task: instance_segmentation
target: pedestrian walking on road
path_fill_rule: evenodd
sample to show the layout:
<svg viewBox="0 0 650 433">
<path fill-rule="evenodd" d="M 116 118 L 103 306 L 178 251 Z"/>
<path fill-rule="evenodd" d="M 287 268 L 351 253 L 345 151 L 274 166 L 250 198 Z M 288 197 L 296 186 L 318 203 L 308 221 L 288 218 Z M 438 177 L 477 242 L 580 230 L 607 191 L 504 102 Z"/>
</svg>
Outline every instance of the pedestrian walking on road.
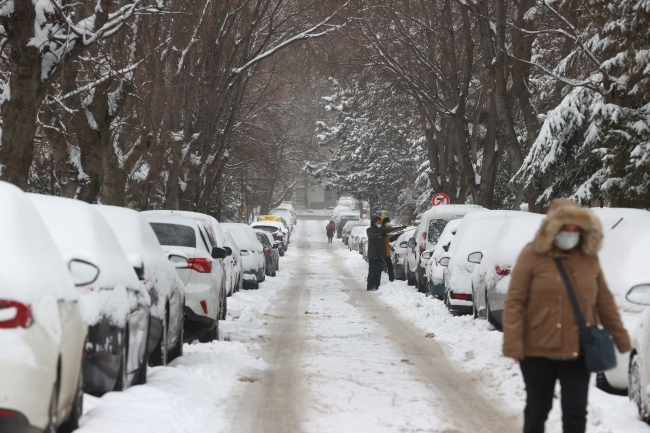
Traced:
<svg viewBox="0 0 650 433">
<path fill-rule="evenodd" d="M 335 225 L 333 221 L 330 221 L 326 226 L 326 231 L 328 239 L 328 243 L 332 243 L 333 237 L 334 237 Z"/>
<path fill-rule="evenodd" d="M 503 354 L 520 363 L 527 394 L 524 416 L 524 433 L 543 433 L 546 419 L 552 407 L 556 381 L 560 380 L 563 433 L 585 433 L 590 373 L 587 369 L 581 344 L 579 324 L 583 322 L 573 311 L 581 311 L 586 327 L 601 325 L 610 333 L 619 351 L 623 353 L 631 350 L 630 338 L 622 324 L 614 299 L 607 286 L 597 255 L 602 243 L 602 230 L 598 218 L 590 211 L 569 200 L 555 199 L 549 207 L 547 215 L 533 241 L 523 249 L 513 269 L 503 312 Z M 570 297 L 573 291 L 577 300 L 575 310 Z M 569 278 L 566 285 L 564 277 Z"/>
<path fill-rule="evenodd" d="M 386 247 L 385 238 L 392 232 L 403 229 L 405 227 L 388 227 L 382 226 L 382 219 L 378 216 L 371 217 L 371 224 L 367 231 L 368 253 L 369 271 L 367 281 L 367 291 L 374 291 L 379 288 L 381 280 L 381 275 L 383 268 L 384 259 L 390 256 L 389 251 Z"/>
</svg>

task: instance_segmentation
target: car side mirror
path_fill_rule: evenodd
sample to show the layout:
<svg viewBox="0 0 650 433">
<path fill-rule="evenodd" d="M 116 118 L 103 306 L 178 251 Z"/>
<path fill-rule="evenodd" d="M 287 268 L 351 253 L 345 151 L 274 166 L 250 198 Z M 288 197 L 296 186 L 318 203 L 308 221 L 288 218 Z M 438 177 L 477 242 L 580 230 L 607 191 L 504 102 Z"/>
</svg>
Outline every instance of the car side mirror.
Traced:
<svg viewBox="0 0 650 433">
<path fill-rule="evenodd" d="M 211 252 L 211 254 L 212 258 L 217 259 L 223 259 L 227 257 L 227 251 L 223 248 L 218 247 L 214 247 Z"/>
<path fill-rule="evenodd" d="M 127 258 L 137 275 L 139 280 L 142 281 L 145 279 L 144 274 L 144 265 L 143 260 L 140 254 L 135 253 L 133 254 L 128 254 Z"/>
<path fill-rule="evenodd" d="M 68 270 L 76 287 L 85 286 L 94 283 L 97 279 L 100 273 L 100 269 L 95 265 L 87 261 L 79 259 L 72 259 L 68 264 Z"/>
<path fill-rule="evenodd" d="M 626 295 L 626 299 L 630 302 L 633 303 L 646 306 L 650 305 L 650 284 L 646 284 L 642 285 L 639 285 L 631 288 Z"/>
<path fill-rule="evenodd" d="M 189 267 L 189 260 L 183 252 L 177 251 L 170 251 L 167 255 L 169 261 L 173 264 L 176 269 L 183 269 Z"/>
<path fill-rule="evenodd" d="M 273 247 L 274 249 L 278 249 L 279 248 L 279 244 L 278 242 L 274 242 Z"/>
<path fill-rule="evenodd" d="M 433 251 L 426 251 L 421 254 L 421 258 L 426 259 L 424 260 L 429 260 L 431 258 L 432 252 Z"/>
<path fill-rule="evenodd" d="M 469 253 L 467 260 L 471 263 L 480 264 L 483 256 L 483 253 L 481 252 L 474 252 L 470 254 Z"/>
<path fill-rule="evenodd" d="M 446 244 L 448 245 L 444 245 L 442 246 L 443 250 L 443 251 L 448 252 L 449 250 L 450 244 Z"/>
<path fill-rule="evenodd" d="M 227 256 L 231 256 L 232 254 L 232 249 L 229 247 L 225 246 L 224 249 L 226 250 L 227 254 Z"/>
<path fill-rule="evenodd" d="M 441 266 L 443 266 L 447 267 L 449 265 L 450 259 L 449 257 L 442 257 L 439 262 Z"/>
<path fill-rule="evenodd" d="M 415 238 L 411 238 L 408 240 L 407 247 L 412 248 L 414 248 L 416 246 L 416 242 Z"/>
<path fill-rule="evenodd" d="M 402 241 L 399 245 L 400 248 L 408 248 L 408 242 L 406 241 Z"/>
<path fill-rule="evenodd" d="M 240 256 L 245 256 L 249 255 L 249 252 L 246 250 L 240 250 Z"/>
</svg>

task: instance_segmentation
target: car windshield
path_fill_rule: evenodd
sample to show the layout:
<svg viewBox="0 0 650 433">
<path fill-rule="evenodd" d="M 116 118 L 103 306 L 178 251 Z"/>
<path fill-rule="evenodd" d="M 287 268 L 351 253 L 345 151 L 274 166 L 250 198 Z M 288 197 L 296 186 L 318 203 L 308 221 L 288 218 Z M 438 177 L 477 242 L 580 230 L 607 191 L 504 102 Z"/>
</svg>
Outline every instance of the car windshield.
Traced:
<svg viewBox="0 0 650 433">
<path fill-rule="evenodd" d="M 349 218 L 341 218 L 339 225 L 342 226 L 343 226 L 349 221 L 357 221 L 359 220 L 358 217 L 351 217 Z"/>
<path fill-rule="evenodd" d="M 178 246 L 196 248 L 196 236 L 193 228 L 188 226 L 178 224 L 160 223 L 152 222 L 150 224 L 154 231 L 161 245 L 174 246 Z"/>
<path fill-rule="evenodd" d="M 265 226 L 255 225 L 254 228 L 257 229 L 265 231 L 270 233 L 274 233 L 279 230 L 277 227 L 269 226 Z"/>
<path fill-rule="evenodd" d="M 265 234 L 260 233 L 256 233 L 259 242 L 266 246 L 270 245 L 269 244 L 269 241 Z"/>
<path fill-rule="evenodd" d="M 430 221 L 429 226 L 427 238 L 428 243 L 433 244 L 437 244 L 438 241 L 444 229 L 450 220 L 448 219 L 435 219 Z"/>
</svg>

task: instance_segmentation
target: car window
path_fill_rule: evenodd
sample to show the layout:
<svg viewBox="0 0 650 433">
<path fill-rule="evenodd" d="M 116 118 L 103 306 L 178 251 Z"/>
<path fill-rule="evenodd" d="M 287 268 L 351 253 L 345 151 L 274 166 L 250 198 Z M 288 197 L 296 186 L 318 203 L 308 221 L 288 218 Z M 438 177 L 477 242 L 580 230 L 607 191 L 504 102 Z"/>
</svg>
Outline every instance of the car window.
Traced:
<svg viewBox="0 0 650 433">
<path fill-rule="evenodd" d="M 261 233 L 256 233 L 256 235 L 260 243 L 261 243 L 265 246 L 269 246 L 269 242 L 267 236 Z"/>
<path fill-rule="evenodd" d="M 430 221 L 428 230 L 427 239 L 428 243 L 435 244 L 437 243 L 444 229 L 450 220 L 444 219 L 435 219 Z"/>
<path fill-rule="evenodd" d="M 164 223 L 151 222 L 150 224 L 154 231 L 161 245 L 178 246 L 196 248 L 196 239 L 195 232 L 193 228 L 185 225 Z"/>
<path fill-rule="evenodd" d="M 270 233 L 274 233 L 279 230 L 277 227 L 269 226 L 261 226 L 257 225 L 253 228 L 265 231 Z"/>
<path fill-rule="evenodd" d="M 208 240 L 207 242 L 208 237 L 207 234 L 204 233 L 205 229 L 199 225 L 199 230 L 200 236 L 207 251 L 211 251 L 212 249 L 209 245 Z"/>
</svg>

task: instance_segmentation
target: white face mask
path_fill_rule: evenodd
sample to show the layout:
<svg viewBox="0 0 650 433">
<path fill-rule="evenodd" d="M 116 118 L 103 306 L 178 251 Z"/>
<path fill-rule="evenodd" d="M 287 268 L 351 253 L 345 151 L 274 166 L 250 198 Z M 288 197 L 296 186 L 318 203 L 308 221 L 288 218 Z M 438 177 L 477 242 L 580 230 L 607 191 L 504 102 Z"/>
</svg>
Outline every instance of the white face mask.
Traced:
<svg viewBox="0 0 650 433">
<path fill-rule="evenodd" d="M 577 232 L 561 231 L 555 237 L 555 245 L 560 249 L 566 251 L 570 250 L 577 246 L 580 241 L 581 237 L 581 233 Z"/>
<path fill-rule="evenodd" d="M 374 227 L 381 228 L 381 223 L 378 223 L 374 225 L 376 226 Z"/>
</svg>

